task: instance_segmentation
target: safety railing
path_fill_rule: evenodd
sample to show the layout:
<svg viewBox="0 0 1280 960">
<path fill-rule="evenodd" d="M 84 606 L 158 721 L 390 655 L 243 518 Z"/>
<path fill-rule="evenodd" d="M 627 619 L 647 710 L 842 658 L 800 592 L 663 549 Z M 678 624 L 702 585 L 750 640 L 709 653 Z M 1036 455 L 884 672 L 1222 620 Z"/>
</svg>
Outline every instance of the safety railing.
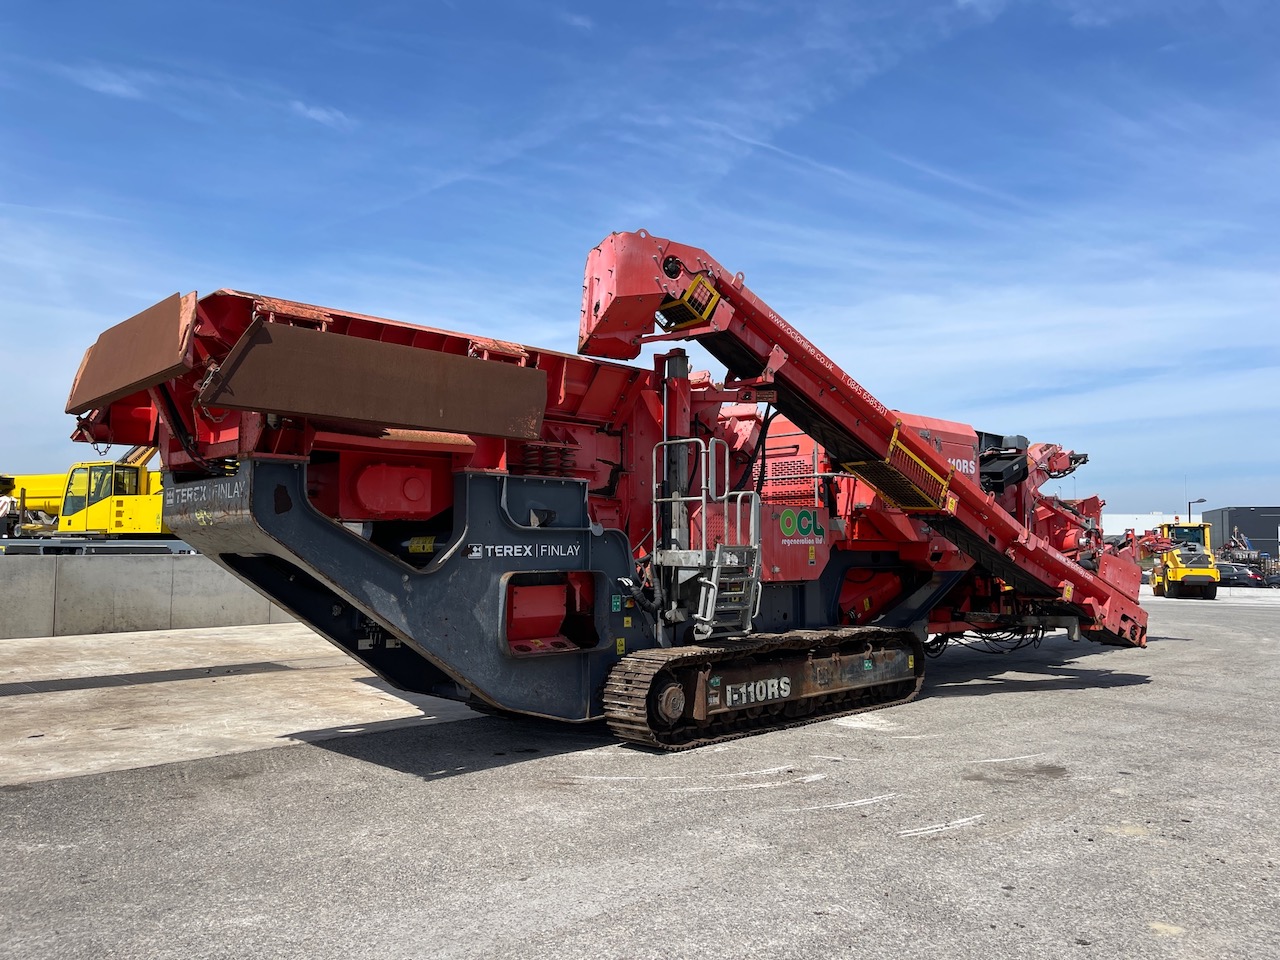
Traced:
<svg viewBox="0 0 1280 960">
<path fill-rule="evenodd" d="M 681 438 L 661 442 L 656 445 L 652 462 L 653 482 L 653 529 L 661 535 L 655 537 L 655 545 L 678 551 L 695 551 L 704 555 L 714 551 L 716 545 L 758 547 L 760 542 L 760 496 L 753 490 L 729 490 L 729 445 L 723 440 L 714 437 L 708 442 L 700 438 Z M 691 479 L 685 492 L 663 493 L 665 480 L 670 472 L 673 457 L 686 457 Z M 673 515 L 679 508 L 684 510 L 683 527 L 687 532 L 687 542 L 672 542 L 673 531 L 662 523 L 663 507 L 668 507 Z M 670 526 L 678 527 L 673 517 Z"/>
</svg>

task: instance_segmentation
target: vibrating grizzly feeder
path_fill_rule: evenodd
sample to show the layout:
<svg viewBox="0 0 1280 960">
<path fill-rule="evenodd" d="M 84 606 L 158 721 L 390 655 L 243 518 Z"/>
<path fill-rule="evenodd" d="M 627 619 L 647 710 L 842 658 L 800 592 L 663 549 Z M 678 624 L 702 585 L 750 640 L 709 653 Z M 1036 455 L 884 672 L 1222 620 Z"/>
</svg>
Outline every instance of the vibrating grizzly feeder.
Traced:
<svg viewBox="0 0 1280 960">
<path fill-rule="evenodd" d="M 673 749 L 905 701 L 920 690 L 926 657 L 960 634 L 1025 640 L 1057 628 L 1101 643 L 1145 645 L 1137 564 L 1103 541 L 1097 498 L 1069 502 L 1040 495 L 1040 484 L 1071 471 L 1086 458 L 1060 448 L 889 410 L 704 252 L 639 232 L 610 235 L 588 256 L 577 356 L 227 290 L 173 297 L 106 331 L 87 352 L 67 403 L 81 441 L 158 445 L 167 473 L 165 519 L 174 532 L 399 688 L 467 701 L 479 708 L 573 721 L 606 720 L 623 739 Z M 678 346 L 657 355 L 651 368 L 627 365 L 649 342 L 696 340 L 727 369 L 720 381 L 694 371 Z"/>
</svg>

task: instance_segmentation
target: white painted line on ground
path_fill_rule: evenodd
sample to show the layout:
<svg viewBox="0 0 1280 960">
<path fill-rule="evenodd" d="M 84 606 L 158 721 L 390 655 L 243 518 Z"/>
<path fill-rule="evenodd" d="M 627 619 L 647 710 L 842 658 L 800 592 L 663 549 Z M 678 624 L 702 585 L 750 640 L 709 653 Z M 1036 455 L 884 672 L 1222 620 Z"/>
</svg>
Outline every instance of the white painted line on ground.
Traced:
<svg viewBox="0 0 1280 960">
<path fill-rule="evenodd" d="M 913 837 L 933 834 L 960 828 L 975 823 L 985 816 L 980 814 L 942 824 L 936 824 L 925 827 L 899 831 L 898 836 L 903 837 Z"/>
<path fill-rule="evenodd" d="M 868 805 L 895 798 L 898 794 L 892 793 L 883 795 L 850 801 L 796 808 L 788 808 L 775 811 L 781 813 L 802 812 L 841 809 Z"/>
<path fill-rule="evenodd" d="M 1046 755 L 1042 752 L 1034 754 L 1003 758 L 985 759 L 964 761 L 970 763 L 1001 763 L 1036 758 Z"/>
<path fill-rule="evenodd" d="M 576 775 L 571 779 L 583 781 L 661 781 L 697 779 L 719 779 L 769 775 L 791 771 L 793 767 L 784 765 L 772 768 L 721 774 L 700 774 L 656 776 L 629 776 L 621 775 L 617 776 L 599 775 Z"/>
<path fill-rule="evenodd" d="M 677 788 L 670 792 L 724 792 L 763 789 L 811 783 L 826 779 L 826 775 L 818 773 L 790 780 L 744 784 L 685 787 Z"/>
<path fill-rule="evenodd" d="M 901 724 L 897 722 L 883 717 L 870 715 L 855 715 L 831 720 L 830 723 L 839 726 L 852 729 L 887 730 L 900 728 Z"/>
</svg>

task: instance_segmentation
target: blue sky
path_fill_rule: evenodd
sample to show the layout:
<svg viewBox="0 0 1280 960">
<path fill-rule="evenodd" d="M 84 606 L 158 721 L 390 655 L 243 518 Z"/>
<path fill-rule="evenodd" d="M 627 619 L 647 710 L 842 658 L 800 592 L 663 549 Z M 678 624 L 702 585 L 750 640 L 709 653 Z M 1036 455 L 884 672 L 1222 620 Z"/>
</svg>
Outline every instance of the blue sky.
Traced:
<svg viewBox="0 0 1280 960">
<path fill-rule="evenodd" d="M 608 231 L 641 229 L 705 248 L 890 406 L 1062 444 L 1092 456 L 1063 495 L 1100 492 L 1116 511 L 1176 510 L 1190 496 L 1213 506 L 1280 503 L 1280 5 L 1270 0 L 855 0 L 840 3 L 722 0 L 607 5 L 565 2 L 131 2 L 0 4 L 0 471 L 57 471 L 90 449 L 64 440 L 73 424 L 61 411 L 80 355 L 102 329 L 174 292 L 232 287 L 573 351 L 584 256 Z"/>
</svg>

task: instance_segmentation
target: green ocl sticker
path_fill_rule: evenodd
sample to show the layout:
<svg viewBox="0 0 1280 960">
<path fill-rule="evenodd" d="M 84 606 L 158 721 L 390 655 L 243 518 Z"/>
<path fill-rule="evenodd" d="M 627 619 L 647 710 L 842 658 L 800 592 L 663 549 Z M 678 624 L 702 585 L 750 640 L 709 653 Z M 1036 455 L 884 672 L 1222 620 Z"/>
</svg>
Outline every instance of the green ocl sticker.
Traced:
<svg viewBox="0 0 1280 960">
<path fill-rule="evenodd" d="M 618 595 L 613 595 L 611 598 L 611 612 L 621 612 L 622 597 Z"/>
</svg>

